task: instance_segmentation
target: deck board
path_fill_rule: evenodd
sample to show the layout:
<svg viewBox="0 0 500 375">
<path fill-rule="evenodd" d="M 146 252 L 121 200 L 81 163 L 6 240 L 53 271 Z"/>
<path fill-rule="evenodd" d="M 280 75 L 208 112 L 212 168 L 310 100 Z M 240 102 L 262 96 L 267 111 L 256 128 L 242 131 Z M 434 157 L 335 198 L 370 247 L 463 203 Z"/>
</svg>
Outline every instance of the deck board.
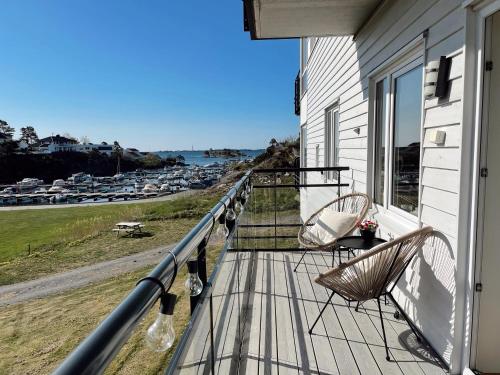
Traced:
<svg viewBox="0 0 500 375">
<path fill-rule="evenodd" d="M 217 374 L 338 374 L 342 375 L 361 374 L 418 375 L 429 374 L 442 375 L 446 373 L 427 349 L 416 342 L 406 322 L 394 319 L 394 305 L 382 303 L 384 322 L 392 361 L 385 360 L 385 351 L 376 301 L 368 301 L 361 305 L 358 312 L 339 296 L 335 295 L 315 327 L 312 336 L 307 332 L 330 295 L 328 290 L 314 282 L 315 276 L 331 267 L 332 255 L 324 253 L 308 254 L 296 272 L 292 271 L 302 255 L 298 252 L 229 252 L 224 260 L 214 291 L 215 338 L 217 351 Z M 210 374 L 210 340 L 208 320 L 197 328 L 198 339 L 193 340 L 181 372 L 188 374 Z"/>
</svg>

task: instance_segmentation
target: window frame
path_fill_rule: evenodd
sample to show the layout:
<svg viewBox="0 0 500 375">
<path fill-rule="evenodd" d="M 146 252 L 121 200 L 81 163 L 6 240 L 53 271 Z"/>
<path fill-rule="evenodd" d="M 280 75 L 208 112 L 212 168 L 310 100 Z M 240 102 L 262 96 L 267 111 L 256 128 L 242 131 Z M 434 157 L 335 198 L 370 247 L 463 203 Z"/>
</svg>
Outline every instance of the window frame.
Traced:
<svg viewBox="0 0 500 375">
<path fill-rule="evenodd" d="M 376 105 L 377 100 L 376 93 L 376 85 L 385 79 L 388 79 L 388 91 L 386 94 L 385 113 L 385 136 L 384 183 L 383 202 L 373 202 L 380 212 L 395 214 L 403 218 L 412 223 L 417 224 L 421 221 L 421 208 L 422 204 L 421 199 L 423 170 L 422 159 L 423 154 L 424 110 L 425 99 L 423 95 L 423 89 L 425 69 L 423 50 L 419 48 L 418 50 L 391 64 L 379 73 L 371 78 L 370 85 L 372 87 L 370 100 L 372 105 L 372 122 L 371 145 L 372 149 L 371 158 L 371 184 L 372 197 L 374 197 L 375 191 L 376 156 L 377 146 L 376 144 L 377 140 Z M 421 75 L 422 73 L 421 86 L 422 91 L 420 111 L 421 111 L 419 132 L 420 138 L 418 199 L 416 216 L 392 204 L 394 164 L 394 132 L 395 126 L 394 122 L 395 84 L 397 78 L 418 67 L 421 66 Z"/>
<path fill-rule="evenodd" d="M 339 139 L 340 131 L 339 127 L 340 121 L 340 107 L 339 102 L 337 99 L 334 103 L 325 109 L 324 118 L 324 167 L 329 167 L 338 166 L 339 160 Z M 327 171 L 325 174 L 325 180 L 337 181 L 337 173 L 334 171 Z"/>
<path fill-rule="evenodd" d="M 301 99 L 307 92 L 308 88 L 308 67 L 309 61 L 312 56 L 314 50 L 320 38 L 318 37 L 301 37 L 300 40 L 300 95 Z"/>
<path fill-rule="evenodd" d="M 308 123 L 304 124 L 300 127 L 300 147 L 301 145 L 300 154 L 301 159 L 300 162 L 301 168 L 307 168 L 308 163 L 307 160 L 308 155 L 307 154 L 308 148 L 307 141 L 308 143 L 307 124 Z M 307 172 L 302 172 L 300 175 L 301 184 L 306 184 L 307 182 Z"/>
</svg>

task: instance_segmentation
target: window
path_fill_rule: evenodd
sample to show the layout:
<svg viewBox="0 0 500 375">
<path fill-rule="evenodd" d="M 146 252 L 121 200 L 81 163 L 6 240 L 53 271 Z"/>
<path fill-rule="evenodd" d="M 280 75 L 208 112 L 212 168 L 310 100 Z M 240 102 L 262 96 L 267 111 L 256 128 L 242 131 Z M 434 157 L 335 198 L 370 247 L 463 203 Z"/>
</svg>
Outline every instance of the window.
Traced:
<svg viewBox="0 0 500 375">
<path fill-rule="evenodd" d="M 307 166 L 307 128 L 304 124 L 301 128 L 301 135 L 300 139 L 301 143 L 301 166 L 304 168 L 308 167 Z"/>
<path fill-rule="evenodd" d="M 339 109 L 338 104 L 336 104 L 325 111 L 325 167 L 334 167 L 338 165 L 339 153 Z M 333 179 L 336 172 L 332 171 L 326 173 L 327 179 Z"/>
<path fill-rule="evenodd" d="M 303 125 L 300 130 L 301 154 L 300 156 L 301 160 L 301 167 L 303 168 L 307 168 L 307 126 Z M 307 180 L 306 178 L 307 174 L 306 172 L 302 172 L 301 175 L 301 184 L 306 184 Z"/>
<path fill-rule="evenodd" d="M 417 59 L 390 72 L 375 82 L 374 124 L 374 154 L 373 197 L 375 202 L 388 208 L 396 208 L 414 216 L 418 216 L 419 199 L 421 136 L 422 95 L 422 79 L 423 67 L 421 59 Z"/>
</svg>

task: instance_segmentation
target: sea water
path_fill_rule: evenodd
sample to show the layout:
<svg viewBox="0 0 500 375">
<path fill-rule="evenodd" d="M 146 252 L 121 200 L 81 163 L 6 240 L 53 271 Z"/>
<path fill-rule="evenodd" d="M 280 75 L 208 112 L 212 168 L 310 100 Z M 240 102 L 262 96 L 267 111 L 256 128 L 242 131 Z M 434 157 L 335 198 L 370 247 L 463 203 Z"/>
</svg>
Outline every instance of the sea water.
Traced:
<svg viewBox="0 0 500 375">
<path fill-rule="evenodd" d="M 175 157 L 181 154 L 185 159 L 185 163 L 191 165 L 205 166 L 205 165 L 214 163 L 215 162 L 222 164 L 230 160 L 239 160 L 252 159 L 264 152 L 265 150 L 262 149 L 258 150 L 239 150 L 245 155 L 238 157 L 233 157 L 227 158 L 217 157 L 209 158 L 204 156 L 204 151 L 164 151 L 154 152 L 158 155 L 163 158 L 170 157 Z"/>
</svg>

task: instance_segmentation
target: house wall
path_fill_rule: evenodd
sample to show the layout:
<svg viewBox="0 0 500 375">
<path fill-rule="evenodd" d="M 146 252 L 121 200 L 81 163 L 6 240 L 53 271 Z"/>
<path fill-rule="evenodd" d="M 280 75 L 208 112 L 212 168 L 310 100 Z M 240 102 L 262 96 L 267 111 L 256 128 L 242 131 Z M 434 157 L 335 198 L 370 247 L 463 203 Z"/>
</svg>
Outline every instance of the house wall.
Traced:
<svg viewBox="0 0 500 375">
<path fill-rule="evenodd" d="M 338 99 L 340 108 L 340 166 L 349 166 L 350 170 L 342 173 L 342 181 L 350 184 L 349 190 L 371 193 L 371 124 L 369 92 L 370 76 L 405 47 L 428 30 L 424 43 L 424 61 L 435 60 L 444 55 L 452 58 L 450 73 L 450 93 L 446 99 L 424 99 L 422 159 L 420 176 L 421 184 L 420 213 L 417 224 L 393 213 L 374 207 L 370 213 L 380 224 L 380 235 L 386 237 L 397 236 L 423 225 L 432 225 L 437 232 L 411 266 L 399 284 L 397 299 L 433 346 L 450 365 L 453 373 L 459 372 L 462 338 L 454 336 L 455 326 L 459 326 L 456 301 L 457 291 L 457 250 L 462 114 L 465 26 L 465 11 L 458 0 L 407 0 L 403 1 L 387 1 L 377 14 L 362 30 L 354 41 L 352 36 L 320 38 L 311 51 L 307 65 L 308 89 L 301 102 L 301 125 L 307 126 L 307 166 L 324 166 L 324 110 Z M 336 196 L 336 192 L 327 188 L 302 189 L 301 204 L 303 219 Z M 447 133 L 444 145 L 434 145 L 428 141 L 429 129 L 441 129 Z M 318 173 L 308 173 L 308 183 L 323 182 L 324 178 Z"/>
</svg>

